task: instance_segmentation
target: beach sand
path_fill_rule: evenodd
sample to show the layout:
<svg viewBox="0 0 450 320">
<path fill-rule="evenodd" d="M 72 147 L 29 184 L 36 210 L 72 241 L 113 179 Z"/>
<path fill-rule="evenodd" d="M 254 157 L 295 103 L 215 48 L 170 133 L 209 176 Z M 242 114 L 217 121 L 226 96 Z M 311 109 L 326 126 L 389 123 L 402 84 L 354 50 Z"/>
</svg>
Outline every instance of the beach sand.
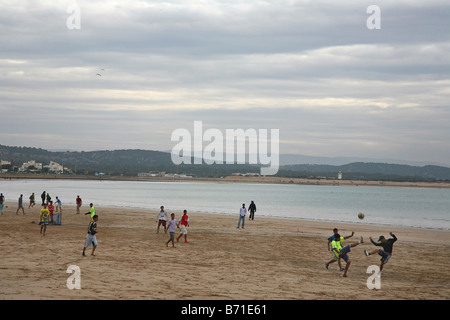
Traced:
<svg viewBox="0 0 450 320">
<path fill-rule="evenodd" d="M 88 248 L 86 258 L 81 255 L 90 218 L 83 214 L 89 210 L 87 206 L 83 206 L 80 214 L 76 215 L 74 207 L 63 206 L 63 226 L 48 226 L 46 236 L 40 235 L 39 216 L 40 205 L 30 209 L 25 209 L 25 216 L 15 214 L 16 206 L 9 206 L 0 218 L 1 267 L 0 274 L 0 299 L 51 299 L 116 299 L 139 300 L 143 299 L 184 300 L 237 300 L 366 299 L 374 300 L 391 299 L 417 299 L 446 300 L 450 298 L 450 276 L 448 272 L 450 259 L 450 232 L 399 228 L 392 229 L 364 224 L 346 224 L 277 219 L 256 217 L 254 221 L 246 220 L 245 229 L 237 229 L 238 216 L 190 213 L 188 243 L 176 242 L 174 248 L 165 244 L 170 236 L 162 231 L 156 234 L 156 211 L 95 207 L 99 216 L 97 237 L 99 242 L 95 257 Z M 368 266 L 379 265 L 380 256 L 365 256 L 363 250 L 376 248 L 369 240 L 369 236 L 377 240 L 379 235 L 389 236 L 390 230 L 398 237 L 392 256 L 381 275 L 380 289 L 369 289 L 366 282 L 372 274 L 366 273 Z M 355 232 L 354 237 L 345 240 L 344 244 L 355 242 L 363 235 L 365 243 L 353 248 L 349 255 L 352 262 L 346 279 L 335 262 L 326 270 L 324 263 L 333 257 L 327 250 L 327 240 L 336 226 L 343 237 Z M 81 290 L 67 288 L 67 279 L 72 275 L 66 272 L 71 264 L 80 267 Z M 166 211 L 171 214 L 170 206 L 166 204 Z M 181 212 L 175 212 L 178 219 Z"/>
</svg>

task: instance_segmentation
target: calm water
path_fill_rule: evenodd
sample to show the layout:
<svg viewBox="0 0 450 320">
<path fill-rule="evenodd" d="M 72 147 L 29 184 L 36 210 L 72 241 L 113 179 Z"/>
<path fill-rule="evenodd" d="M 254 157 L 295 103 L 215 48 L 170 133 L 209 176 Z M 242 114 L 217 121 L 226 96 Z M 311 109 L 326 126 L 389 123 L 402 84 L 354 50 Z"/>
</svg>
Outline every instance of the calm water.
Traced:
<svg viewBox="0 0 450 320">
<path fill-rule="evenodd" d="M 75 205 L 75 199 L 78 194 L 83 200 L 83 206 L 87 208 L 88 203 L 93 202 L 97 208 L 104 207 L 142 208 L 156 211 L 161 205 L 165 205 L 167 211 L 179 213 L 184 209 L 193 212 L 198 212 L 237 215 L 242 204 L 249 205 L 253 199 L 257 207 L 256 219 L 258 216 L 370 224 L 447 230 L 450 231 L 450 189 L 347 186 L 316 186 L 294 185 L 183 182 L 102 181 L 74 180 L 61 180 L 0 180 L 0 190 L 5 196 L 8 205 L 16 207 L 19 195 L 24 194 L 24 205 L 29 203 L 28 197 L 34 191 L 37 204 L 40 204 L 40 194 L 45 190 L 51 194 L 53 201 L 57 195 L 64 204 Z M 362 221 L 356 217 L 359 212 L 365 213 L 366 218 Z"/>
</svg>

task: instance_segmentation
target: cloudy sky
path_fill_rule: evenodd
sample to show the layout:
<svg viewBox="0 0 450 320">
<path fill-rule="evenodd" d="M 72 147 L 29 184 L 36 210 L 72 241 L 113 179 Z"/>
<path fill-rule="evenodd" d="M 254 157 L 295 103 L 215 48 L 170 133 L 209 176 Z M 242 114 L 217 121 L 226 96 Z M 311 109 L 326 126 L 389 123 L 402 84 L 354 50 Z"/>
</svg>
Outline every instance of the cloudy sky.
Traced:
<svg viewBox="0 0 450 320">
<path fill-rule="evenodd" d="M 450 166 L 450 6 L 449 0 L 339 0 L 265 0 L 182 0 L 164 1 L 110 0 L 0 0 L 0 144 L 55 149 L 85 150 L 126 149 L 171 150 L 177 142 L 171 142 L 171 133 L 179 127 L 193 132 L 193 121 L 202 121 L 204 129 L 280 129 L 280 153 L 335 157 L 342 156 L 399 159 L 442 163 Z M 367 13 L 367 8 L 374 4 L 380 8 L 380 29 L 369 29 L 366 22 L 374 12 Z"/>
</svg>

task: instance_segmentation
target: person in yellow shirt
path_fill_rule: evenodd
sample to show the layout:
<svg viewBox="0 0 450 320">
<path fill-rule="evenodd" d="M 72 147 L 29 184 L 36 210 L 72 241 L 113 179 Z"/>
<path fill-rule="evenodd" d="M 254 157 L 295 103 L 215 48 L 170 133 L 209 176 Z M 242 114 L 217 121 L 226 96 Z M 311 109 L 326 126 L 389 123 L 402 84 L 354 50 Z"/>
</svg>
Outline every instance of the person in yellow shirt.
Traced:
<svg viewBox="0 0 450 320">
<path fill-rule="evenodd" d="M 347 277 L 347 274 L 351 261 L 348 255 L 348 254 L 351 250 L 351 248 L 363 243 L 363 237 L 361 237 L 359 242 L 357 242 L 347 245 L 346 246 L 342 248 L 341 243 L 344 239 L 344 237 L 341 237 L 337 232 L 335 235 L 335 240 L 333 240 L 331 244 L 332 250 L 338 258 L 339 259 L 343 259 L 346 263 L 345 269 L 344 272 L 343 277 Z"/>
<path fill-rule="evenodd" d="M 91 204 L 90 202 L 90 211 L 84 214 L 86 215 L 90 214 L 91 221 L 93 221 L 93 218 L 95 214 L 95 209 L 92 202 Z"/>
<path fill-rule="evenodd" d="M 41 224 L 40 233 L 45 237 L 46 227 L 48 225 L 49 217 L 50 214 L 46 204 L 44 204 L 44 208 L 41 209 L 40 214 L 40 226 Z"/>
<path fill-rule="evenodd" d="M 325 266 L 327 270 L 329 266 L 329 265 L 337 261 L 340 269 L 340 271 L 344 271 L 344 268 L 342 268 L 340 259 L 339 258 L 337 254 L 333 251 L 332 251 L 331 246 L 332 241 L 335 240 L 335 234 L 339 233 L 337 228 L 334 228 L 333 231 L 333 235 L 328 238 L 328 251 L 331 251 L 333 252 L 333 259 L 332 259 L 328 262 L 325 263 Z M 341 241 L 342 241 L 351 237 L 353 237 L 354 233 L 353 230 L 350 236 L 341 237 Z"/>
</svg>

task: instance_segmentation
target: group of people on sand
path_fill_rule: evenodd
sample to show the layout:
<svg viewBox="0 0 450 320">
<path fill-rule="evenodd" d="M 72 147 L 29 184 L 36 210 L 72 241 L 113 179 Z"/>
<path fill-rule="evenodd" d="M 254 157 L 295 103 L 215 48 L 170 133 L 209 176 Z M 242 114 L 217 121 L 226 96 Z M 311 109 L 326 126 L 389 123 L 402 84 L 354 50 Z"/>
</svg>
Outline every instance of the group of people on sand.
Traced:
<svg viewBox="0 0 450 320">
<path fill-rule="evenodd" d="M 347 236 L 343 237 L 338 233 L 338 229 L 334 227 L 332 236 L 328 238 L 328 251 L 333 252 L 333 258 L 324 264 L 327 270 L 334 261 L 338 263 L 340 271 L 344 271 L 343 277 L 346 277 L 351 263 L 349 256 L 352 248 L 364 243 L 363 236 L 359 241 L 354 242 L 342 247 L 342 242 L 354 236 L 354 232 Z M 189 217 L 186 210 L 183 211 L 183 215 L 177 220 L 175 217 L 175 213 L 171 213 L 171 218 L 169 219 L 166 211 L 162 205 L 156 217 L 157 229 L 158 234 L 162 225 L 166 234 L 169 230 L 170 237 L 166 244 L 172 243 L 172 247 L 175 247 L 175 234 L 177 227 L 181 231 L 176 239 L 177 243 L 182 236 L 187 244 L 187 229 L 189 226 Z M 384 266 L 389 260 L 392 255 L 393 245 L 398 239 L 391 231 L 390 234 L 393 238 L 387 239 L 383 236 L 379 236 L 377 243 L 370 236 L 369 238 L 372 244 L 383 248 L 370 251 L 364 250 L 365 256 L 377 255 L 381 256 L 380 273 Z M 82 255 L 85 256 L 85 252 L 87 248 L 93 247 L 91 255 L 93 255 L 97 246 L 97 238 L 96 240 L 98 215 L 96 215 L 94 206 L 90 202 L 90 210 L 84 214 L 90 216 L 90 220 Z M 40 211 L 40 234 L 45 235 L 47 224 L 53 224 L 53 216 L 55 208 L 49 194 L 44 191 L 41 196 L 43 208 Z M 242 222 L 242 229 L 244 229 L 247 210 L 244 203 L 240 209 L 237 228 L 240 228 Z M 61 212 L 57 217 L 56 224 L 61 224 L 62 204 L 60 199 L 56 196 L 56 212 Z M 253 200 L 248 209 L 250 215 L 249 220 L 254 220 L 254 215 L 256 211 L 256 206 Z M 22 209 L 24 215 L 23 197 L 22 193 L 18 200 L 18 207 L 16 214 Z M 76 213 L 79 214 L 82 203 L 82 200 L 78 194 L 76 200 Z M 29 197 L 30 203 L 28 208 L 32 208 L 35 204 L 35 198 L 34 193 Z M 0 194 L 0 205 L 2 215 L 5 201 L 3 194 Z M 346 262 L 345 268 L 342 267 L 341 260 Z"/>
<path fill-rule="evenodd" d="M 43 209 L 41 209 L 40 214 L 40 219 L 39 224 L 41 227 L 40 233 L 45 235 L 46 227 L 49 224 L 61 225 L 62 211 L 62 203 L 58 196 L 56 198 L 56 206 L 54 206 L 52 201 L 50 195 L 44 191 L 41 196 Z M 18 201 L 18 206 L 16 212 L 17 216 L 21 209 L 24 216 L 25 214 L 23 199 L 23 194 L 20 194 Z M 2 192 L 0 195 L 0 209 L 2 216 L 5 206 L 5 198 Z M 29 198 L 30 202 L 28 208 L 29 210 L 35 206 L 35 195 L 33 191 Z M 53 217 L 56 212 L 56 222 Z"/>
<path fill-rule="evenodd" d="M 241 226 L 241 222 L 242 224 L 242 229 L 244 229 L 245 225 L 245 219 L 248 211 L 249 213 L 250 211 L 249 220 L 254 220 L 254 215 L 256 211 L 256 206 L 254 202 L 252 200 L 247 212 L 247 208 L 245 207 L 245 203 L 243 203 L 241 209 L 240 207 L 239 218 L 237 228 L 238 230 Z"/>
<path fill-rule="evenodd" d="M 56 197 L 57 204 L 56 208 L 56 212 L 58 212 L 58 208 L 60 213 L 56 215 L 56 220 L 54 223 L 53 217 L 55 209 L 53 202 L 47 193 L 47 198 L 45 195 L 45 190 L 41 196 L 42 200 L 42 207 L 43 207 L 40 211 L 40 218 L 39 225 L 41 225 L 41 229 L 40 233 L 45 237 L 46 227 L 47 225 L 52 224 L 61 225 L 62 208 L 62 204 L 60 198 Z M 93 215 L 95 215 L 95 210 L 92 203 L 90 205 L 91 211 L 85 214 L 91 214 L 91 222 Z M 79 206 L 77 204 L 77 210 L 79 210 Z M 47 199 L 47 202 L 44 201 Z M 81 207 L 81 201 L 80 204 Z"/>
<path fill-rule="evenodd" d="M 157 233 L 159 233 L 160 227 L 163 226 L 165 234 L 169 230 L 170 237 L 166 244 L 167 247 L 171 241 L 173 247 L 175 247 L 175 241 L 174 243 L 176 228 L 180 229 L 180 233 L 177 239 L 177 243 L 183 235 L 185 243 L 187 243 L 187 227 L 189 227 L 189 217 L 186 210 L 183 211 L 183 215 L 177 220 L 175 217 L 175 213 L 171 213 L 171 219 L 168 219 L 168 215 L 163 206 L 161 206 L 156 218 L 157 226 Z"/>
<path fill-rule="evenodd" d="M 41 194 L 42 204 L 42 208 L 39 215 L 40 234 L 45 237 L 47 226 L 50 224 L 61 225 L 62 207 L 62 203 L 58 196 L 56 198 L 56 207 L 54 206 L 49 193 L 45 191 Z M 95 209 L 92 203 L 90 203 L 90 211 L 85 214 L 90 214 L 90 221 L 83 251 L 83 256 L 85 256 L 85 250 L 93 246 L 91 255 L 93 255 L 97 245 L 96 233 L 98 217 L 95 213 Z M 23 203 L 23 194 L 21 194 L 18 200 L 18 208 L 15 214 L 18 214 L 19 210 L 22 210 L 24 216 L 25 214 Z M 77 210 L 77 214 L 79 214 L 82 203 L 81 199 L 78 194 L 76 200 Z M 29 209 L 34 207 L 35 203 L 35 195 L 33 192 L 29 198 L 30 200 Z M 3 211 L 5 200 L 3 194 L 0 194 L 1 215 Z M 53 216 L 56 211 L 56 221 L 53 220 Z"/>
<path fill-rule="evenodd" d="M 360 244 L 364 243 L 362 236 L 359 241 L 347 245 L 343 247 L 341 245 L 344 240 L 349 238 L 353 236 L 354 232 L 349 236 L 343 237 L 338 233 L 338 229 L 334 227 L 333 232 L 334 234 L 328 238 L 328 251 L 331 251 L 333 254 L 333 258 L 329 261 L 324 263 L 327 270 L 329 265 L 337 261 L 340 269 L 340 271 L 344 271 L 343 277 L 347 277 L 347 273 L 351 263 L 348 253 L 351 252 L 351 248 L 358 246 Z M 364 250 L 364 254 L 367 256 L 379 254 L 377 255 L 381 256 L 380 273 L 383 269 L 383 266 L 387 263 L 392 255 L 393 245 L 397 239 L 395 235 L 391 232 L 389 233 L 393 238 L 387 239 L 382 235 L 378 238 L 378 242 L 373 241 L 372 237 L 368 237 L 373 245 L 382 247 L 384 249 L 375 249 L 371 251 Z M 344 269 L 341 264 L 341 260 L 343 260 L 347 263 Z"/>
<path fill-rule="evenodd" d="M 55 200 L 56 208 L 53 204 L 50 194 L 45 191 L 41 194 L 42 202 L 42 206 L 48 206 L 51 213 L 52 218 L 54 212 L 58 213 L 58 212 L 62 214 L 62 202 L 57 195 Z M 20 194 L 18 200 L 18 204 L 16 212 L 16 216 L 21 209 L 24 216 L 25 214 L 23 199 L 23 194 Z M 5 198 L 3 194 L 4 193 L 0 193 L 0 213 L 3 214 L 4 212 L 4 208 L 8 206 L 5 205 Z M 34 207 L 36 203 L 35 200 L 35 193 L 33 192 L 29 197 L 29 203 L 28 210 Z"/>
</svg>

